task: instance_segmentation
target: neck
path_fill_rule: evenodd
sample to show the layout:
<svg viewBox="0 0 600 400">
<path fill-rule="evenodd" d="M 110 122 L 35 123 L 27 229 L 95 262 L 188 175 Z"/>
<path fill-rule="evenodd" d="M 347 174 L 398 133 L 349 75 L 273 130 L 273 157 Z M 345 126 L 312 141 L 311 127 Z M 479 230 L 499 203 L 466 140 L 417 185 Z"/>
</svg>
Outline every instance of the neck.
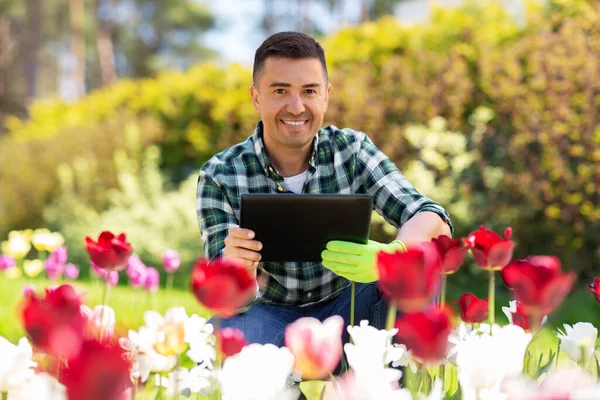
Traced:
<svg viewBox="0 0 600 400">
<path fill-rule="evenodd" d="M 288 177 L 297 175 L 307 170 L 308 168 L 310 156 L 310 147 L 307 151 L 299 149 L 290 151 L 285 154 L 280 153 L 278 154 L 271 154 L 267 151 L 269 159 L 278 172 L 283 177 Z"/>
</svg>

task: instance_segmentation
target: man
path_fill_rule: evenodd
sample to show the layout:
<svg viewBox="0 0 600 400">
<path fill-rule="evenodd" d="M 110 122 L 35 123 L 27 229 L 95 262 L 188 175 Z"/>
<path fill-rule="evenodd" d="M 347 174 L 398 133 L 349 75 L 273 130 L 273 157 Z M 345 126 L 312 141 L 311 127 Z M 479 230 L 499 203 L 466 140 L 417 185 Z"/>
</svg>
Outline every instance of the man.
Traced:
<svg viewBox="0 0 600 400">
<path fill-rule="evenodd" d="M 223 321 L 221 325 L 240 328 L 249 342 L 283 345 L 285 326 L 301 317 L 310 316 L 323 320 L 332 315 L 341 315 L 349 325 L 350 280 L 357 282 L 355 320 L 368 319 L 372 325 L 382 329 L 385 322 L 386 305 L 376 285 L 375 253 L 379 250 L 393 251 L 443 234 L 451 236 L 451 225 L 447 212 L 436 203 L 418 193 L 393 164 L 362 132 L 332 126 L 321 128 L 331 91 L 323 49 L 314 39 L 301 33 L 283 32 L 270 36 L 256 51 L 250 95 L 255 108 L 261 117 L 252 136 L 211 158 L 201 169 L 198 182 L 197 201 L 198 218 L 207 258 L 226 257 L 242 262 L 261 284 L 254 302 L 244 312 Z M 374 208 L 399 230 L 396 241 L 386 245 L 373 242 L 363 245 L 337 241 L 328 243 L 321 263 L 260 263 L 262 243 L 254 239 L 254 232 L 237 226 L 240 215 L 240 196 L 244 193 L 274 193 L 287 191 L 297 193 L 370 193 L 374 195 Z"/>
</svg>

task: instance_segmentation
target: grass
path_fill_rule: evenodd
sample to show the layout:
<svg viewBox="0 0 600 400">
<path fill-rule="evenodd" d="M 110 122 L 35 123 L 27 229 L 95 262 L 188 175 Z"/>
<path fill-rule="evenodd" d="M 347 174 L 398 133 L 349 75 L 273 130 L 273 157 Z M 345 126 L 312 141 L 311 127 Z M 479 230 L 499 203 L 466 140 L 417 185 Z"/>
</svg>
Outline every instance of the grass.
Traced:
<svg viewBox="0 0 600 400">
<path fill-rule="evenodd" d="M 189 290 L 174 289 L 168 290 L 162 288 L 151 294 L 142 289 L 135 289 L 128 286 L 115 286 L 110 289 L 108 297 L 108 305 L 115 309 L 116 317 L 116 332 L 126 335 L 128 329 L 137 329 L 144 324 L 143 317 L 145 310 L 155 310 L 162 314 L 171 307 L 183 306 L 189 315 L 197 314 L 206 318 L 211 314 L 200 305 Z M 23 288 L 29 284 L 35 284 L 38 293 L 42 293 L 43 289 L 49 286 L 64 283 L 70 283 L 78 292 L 83 294 L 83 303 L 91 307 L 101 304 L 102 294 L 102 284 L 100 280 L 88 281 L 51 281 L 39 278 L 33 279 L 29 278 L 7 279 L 1 276 L 0 281 L 0 322 L 0 334 L 15 344 L 25 333 L 22 327 L 21 317 L 19 311 Z"/>
</svg>

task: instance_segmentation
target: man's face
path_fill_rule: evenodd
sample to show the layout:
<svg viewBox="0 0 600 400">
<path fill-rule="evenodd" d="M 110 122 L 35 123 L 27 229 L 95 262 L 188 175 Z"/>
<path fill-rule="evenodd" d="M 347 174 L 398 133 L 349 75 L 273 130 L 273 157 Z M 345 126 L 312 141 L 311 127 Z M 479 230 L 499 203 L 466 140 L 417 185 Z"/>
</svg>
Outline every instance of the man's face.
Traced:
<svg viewBox="0 0 600 400">
<path fill-rule="evenodd" d="M 328 102 L 328 98 L 331 86 L 325 79 L 323 67 L 317 58 L 294 59 L 271 57 L 265 60 L 263 70 L 259 77 L 250 90 L 255 109 L 260 112 L 264 127 L 264 138 L 266 147 L 271 154 L 288 149 L 293 149 L 309 151 L 313 138 L 321 127 Z"/>
</svg>

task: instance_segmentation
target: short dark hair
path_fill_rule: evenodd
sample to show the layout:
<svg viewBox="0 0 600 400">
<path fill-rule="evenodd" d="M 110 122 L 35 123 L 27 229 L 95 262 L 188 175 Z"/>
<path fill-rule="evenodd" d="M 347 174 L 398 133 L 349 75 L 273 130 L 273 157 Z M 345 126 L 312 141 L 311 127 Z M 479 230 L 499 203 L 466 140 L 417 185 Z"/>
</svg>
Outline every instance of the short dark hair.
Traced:
<svg viewBox="0 0 600 400">
<path fill-rule="evenodd" d="M 256 51 L 254 59 L 253 74 L 253 82 L 257 82 L 263 70 L 266 59 L 270 57 L 288 58 L 292 59 L 315 58 L 320 61 L 324 70 L 326 80 L 328 79 L 328 75 L 324 51 L 320 44 L 313 38 L 303 33 L 297 32 L 279 32 L 268 37 Z"/>
</svg>

